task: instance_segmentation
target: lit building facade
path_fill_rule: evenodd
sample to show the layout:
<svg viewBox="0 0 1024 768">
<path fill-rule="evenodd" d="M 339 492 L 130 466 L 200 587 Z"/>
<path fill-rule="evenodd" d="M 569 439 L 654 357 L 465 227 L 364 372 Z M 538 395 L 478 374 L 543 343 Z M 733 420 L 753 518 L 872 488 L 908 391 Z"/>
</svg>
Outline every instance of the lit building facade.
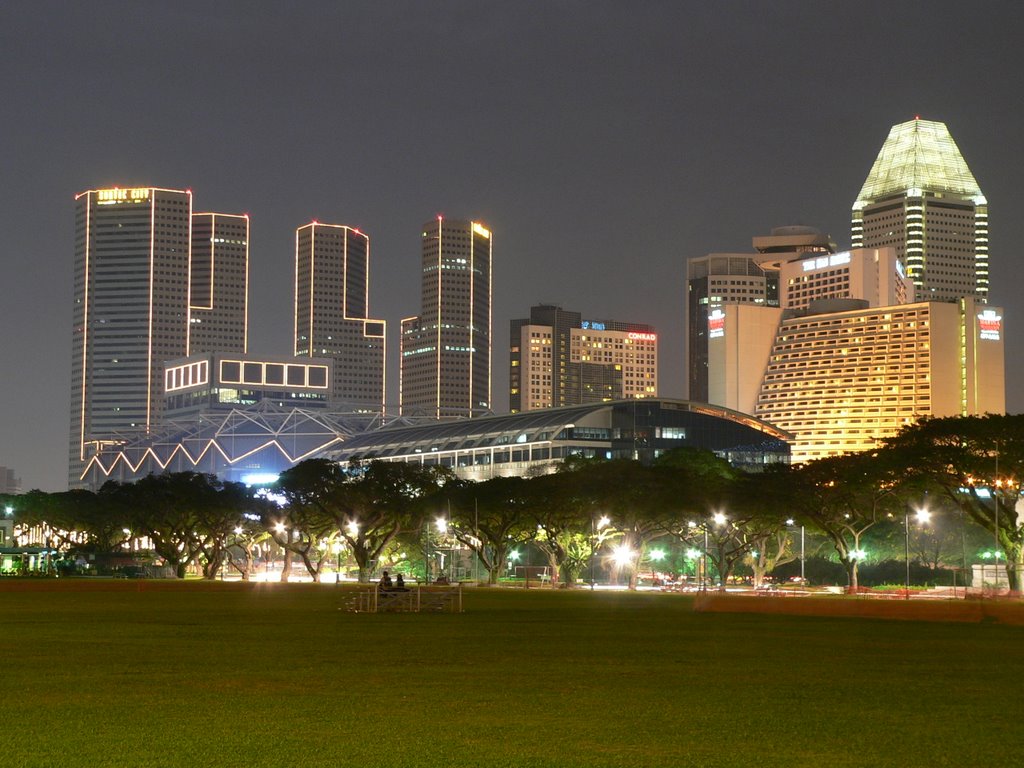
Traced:
<svg viewBox="0 0 1024 768">
<path fill-rule="evenodd" d="M 793 434 L 792 452 L 793 463 L 876 448 L 879 440 L 926 416 L 976 415 L 1005 412 L 1002 310 L 966 298 L 957 303 L 927 302 L 803 315 L 782 320 L 775 335 L 753 413 L 759 418 Z"/>
<path fill-rule="evenodd" d="M 187 355 L 189 344 L 190 273 L 192 192 L 145 187 L 92 190 L 76 195 L 76 208 L 69 463 L 69 482 L 76 486 L 89 456 L 108 443 L 120 443 L 149 431 L 160 419 L 163 408 L 163 361 Z"/>
<path fill-rule="evenodd" d="M 220 351 L 245 352 L 247 348 L 249 222 L 248 215 L 239 215 L 206 212 L 192 214 L 189 325 L 189 355 Z"/>
<path fill-rule="evenodd" d="M 650 325 L 606 320 L 600 321 L 583 320 L 581 314 L 550 305 L 532 307 L 530 318 L 510 321 L 510 413 L 539 409 L 634 398 L 639 399 L 657 397 L 657 335 Z"/>
<path fill-rule="evenodd" d="M 955 301 L 964 296 L 972 296 L 984 301 L 989 292 L 988 202 L 944 123 L 915 119 L 892 127 L 853 206 L 852 215 L 852 243 L 854 248 L 892 246 L 903 261 L 916 287 L 918 300 Z"/>
<path fill-rule="evenodd" d="M 436 418 L 477 416 L 491 411 L 491 355 L 492 233 L 480 222 L 451 220 L 439 217 L 423 226 L 421 264 L 421 310 L 419 315 L 401 320 L 400 413 Z"/>
<path fill-rule="evenodd" d="M 312 222 L 296 230 L 295 283 L 295 356 L 333 359 L 333 395 L 340 403 L 370 412 L 383 413 L 385 394 L 385 357 L 386 321 L 369 318 L 369 237 L 352 227 Z"/>
</svg>

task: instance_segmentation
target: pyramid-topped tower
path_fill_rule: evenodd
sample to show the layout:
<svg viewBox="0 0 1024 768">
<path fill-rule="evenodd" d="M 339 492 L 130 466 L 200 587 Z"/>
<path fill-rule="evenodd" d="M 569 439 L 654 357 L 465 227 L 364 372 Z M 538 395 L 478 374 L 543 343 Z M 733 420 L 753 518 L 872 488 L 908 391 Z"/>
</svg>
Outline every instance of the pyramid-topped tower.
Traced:
<svg viewBox="0 0 1024 768">
<path fill-rule="evenodd" d="M 988 222 L 987 201 L 944 122 L 915 119 L 892 127 L 853 206 L 852 215 L 852 244 L 854 248 L 893 246 L 915 284 L 919 300 L 955 301 L 965 296 L 974 296 L 985 301 L 988 293 Z"/>
</svg>

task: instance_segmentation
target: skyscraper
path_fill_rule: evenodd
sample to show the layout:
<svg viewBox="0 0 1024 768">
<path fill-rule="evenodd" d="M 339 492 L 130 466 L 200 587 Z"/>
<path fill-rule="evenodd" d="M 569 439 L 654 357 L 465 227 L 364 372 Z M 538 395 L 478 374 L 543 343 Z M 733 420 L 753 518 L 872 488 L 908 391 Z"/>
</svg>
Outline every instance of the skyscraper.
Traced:
<svg viewBox="0 0 1024 768">
<path fill-rule="evenodd" d="M 295 356 L 329 358 L 334 361 L 334 397 L 339 403 L 360 411 L 384 412 L 386 321 L 370 318 L 368 314 L 369 268 L 369 237 L 357 229 L 342 225 L 324 224 L 315 221 L 296 229 L 295 286 Z"/>
<path fill-rule="evenodd" d="M 400 402 L 401 413 L 429 416 L 435 418 L 476 416 L 491 410 L 491 277 L 492 235 L 488 228 L 478 222 L 438 218 L 424 225 L 422 234 L 421 309 L 419 315 L 402 320 Z"/>
<path fill-rule="evenodd" d="M 184 356 L 189 349 L 190 263 L 192 192 L 144 187 L 92 190 L 76 195 L 76 218 L 69 468 L 69 483 L 77 485 L 85 460 L 104 444 L 118 443 L 147 432 L 159 421 L 163 405 L 163 361 Z"/>
<path fill-rule="evenodd" d="M 986 199 L 944 123 L 916 119 L 892 127 L 858 196 L 852 211 L 852 244 L 854 248 L 889 246 L 895 247 L 915 285 L 917 298 L 924 301 L 955 301 L 968 295 L 985 302 L 988 294 L 988 216 Z"/>
<path fill-rule="evenodd" d="M 248 216 L 217 213 L 194 213 L 192 217 L 192 241 L 191 248 L 189 325 L 190 331 L 189 354 L 220 352 L 247 352 L 247 338 L 249 223 Z"/>
<path fill-rule="evenodd" d="M 509 407 L 512 413 L 523 411 L 632 398 L 640 399 L 657 397 L 657 335 L 649 325 L 608 320 L 584 320 L 579 312 L 567 311 L 553 304 L 531 307 L 530 318 L 510 321 Z"/>
<path fill-rule="evenodd" d="M 743 303 L 776 308 L 780 302 L 778 273 L 781 264 L 801 253 L 835 253 L 836 246 L 829 237 L 814 228 L 802 226 L 785 226 L 772 229 L 770 235 L 753 237 L 753 247 L 757 253 L 714 253 L 688 260 L 686 311 L 688 397 L 692 401 L 709 402 L 708 360 L 709 318 L 721 319 L 722 305 L 728 303 Z"/>
</svg>

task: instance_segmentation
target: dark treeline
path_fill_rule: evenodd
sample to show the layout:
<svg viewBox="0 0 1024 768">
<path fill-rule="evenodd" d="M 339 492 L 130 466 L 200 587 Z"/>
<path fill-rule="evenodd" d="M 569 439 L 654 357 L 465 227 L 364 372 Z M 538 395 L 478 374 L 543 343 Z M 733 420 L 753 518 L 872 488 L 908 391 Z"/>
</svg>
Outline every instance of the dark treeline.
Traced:
<svg viewBox="0 0 1024 768">
<path fill-rule="evenodd" d="M 282 473 L 271 494 L 197 473 L 157 474 L 131 484 L 109 482 L 98 491 L 32 492 L 0 501 L 12 507 L 18 526 L 45 528 L 57 548 L 69 552 L 114 552 L 141 538 L 181 577 L 192 563 L 209 579 L 227 565 L 249 579 L 260 551 L 272 542 L 285 553 L 284 580 L 297 561 L 316 579 L 344 553 L 365 583 L 382 563 L 396 563 L 418 552 L 425 563 L 424 534 L 442 519 L 444 535 L 473 553 L 491 584 L 497 583 L 517 549 L 526 543 L 543 553 L 554 581 L 568 587 L 580 582 L 597 559 L 613 560 L 634 588 L 642 568 L 671 571 L 673 563 L 656 562 L 666 543 L 677 552 L 700 552 L 722 585 L 741 570 L 757 583 L 796 560 L 800 530 L 812 538 L 812 555 L 829 557 L 845 569 L 847 585 L 855 589 L 868 542 L 874 559 L 907 559 L 933 570 L 966 564 L 968 543 L 997 542 L 1010 563 L 1022 563 L 1022 529 L 1016 511 L 1024 449 L 1024 416 L 991 416 L 927 419 L 910 426 L 872 452 L 825 459 L 798 466 L 772 465 L 757 473 L 742 472 L 707 451 L 683 450 L 666 453 L 649 466 L 626 460 L 567 459 L 555 473 L 528 477 L 498 477 L 482 482 L 465 482 L 443 468 L 379 462 L 345 467 L 323 459 L 310 459 Z M 1010 587 L 1019 590 L 1017 568 L 1009 569 Z"/>
</svg>

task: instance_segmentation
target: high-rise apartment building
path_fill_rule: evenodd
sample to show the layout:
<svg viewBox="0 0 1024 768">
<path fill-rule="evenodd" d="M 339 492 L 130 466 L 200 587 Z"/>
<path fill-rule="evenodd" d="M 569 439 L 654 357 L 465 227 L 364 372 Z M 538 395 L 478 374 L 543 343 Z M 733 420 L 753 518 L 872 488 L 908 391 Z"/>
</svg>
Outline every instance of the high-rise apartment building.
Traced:
<svg viewBox="0 0 1024 768">
<path fill-rule="evenodd" d="M 686 323 L 688 396 L 691 401 L 709 402 L 708 361 L 709 319 L 716 324 L 722 313 L 722 304 L 738 303 L 777 308 L 780 304 L 778 272 L 781 264 L 802 253 L 827 254 L 835 252 L 835 243 L 816 229 L 802 226 L 775 227 L 770 235 L 753 237 L 754 253 L 714 253 L 689 260 L 686 302 Z"/>
<path fill-rule="evenodd" d="M 987 201 L 944 123 L 916 119 L 892 127 L 857 198 L 852 211 L 852 242 L 853 248 L 891 246 L 896 249 L 916 287 L 918 300 L 955 301 L 968 295 L 986 301 L 989 287 L 988 214 Z"/>
<path fill-rule="evenodd" d="M 529 318 L 510 321 L 510 412 L 514 412 L 633 398 L 639 399 L 657 397 L 657 335 L 650 325 L 612 321 L 582 320 L 582 314 L 551 305 L 532 306 Z"/>
<path fill-rule="evenodd" d="M 365 233 L 347 226 L 312 222 L 296 230 L 295 283 L 295 356 L 334 360 L 334 397 L 339 403 L 359 411 L 384 412 L 386 321 L 369 318 L 369 238 Z"/>
<path fill-rule="evenodd" d="M 402 413 L 436 418 L 477 416 L 491 411 L 491 280 L 492 234 L 486 226 L 476 221 L 449 220 L 439 217 L 423 226 L 421 266 L 421 310 L 419 315 L 402 320 L 401 336 L 400 408 Z"/>
<path fill-rule="evenodd" d="M 249 216 L 218 213 L 193 213 L 192 218 L 189 324 L 189 354 L 220 352 L 247 352 Z"/>
<path fill-rule="evenodd" d="M 163 404 L 163 361 L 184 356 L 189 348 L 189 313 L 192 192 L 145 187 L 92 190 L 76 195 L 76 217 L 69 467 L 69 481 L 77 485 L 85 461 L 103 444 L 120 443 L 149 431 L 160 420 Z"/>
</svg>

